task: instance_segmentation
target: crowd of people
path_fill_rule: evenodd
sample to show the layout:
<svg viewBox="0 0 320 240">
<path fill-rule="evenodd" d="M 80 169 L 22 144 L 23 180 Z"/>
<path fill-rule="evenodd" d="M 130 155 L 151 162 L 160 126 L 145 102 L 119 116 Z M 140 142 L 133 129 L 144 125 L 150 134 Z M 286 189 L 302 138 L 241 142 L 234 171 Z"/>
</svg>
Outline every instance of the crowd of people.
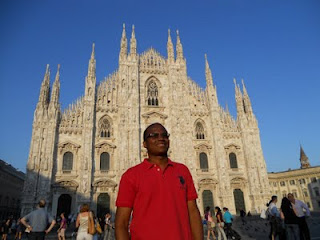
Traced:
<svg viewBox="0 0 320 240">
<path fill-rule="evenodd" d="M 306 220 L 306 218 L 310 217 L 310 211 L 308 207 L 305 203 L 301 201 L 296 199 L 292 193 L 289 193 L 287 196 L 282 198 L 280 209 L 278 209 L 277 204 L 278 200 L 277 196 L 273 196 L 267 206 L 268 207 L 264 217 L 268 219 L 270 224 L 270 230 L 269 239 L 276 240 L 274 239 L 285 240 L 310 240 L 310 232 Z"/>
<path fill-rule="evenodd" d="M 16 220 L 11 217 L 1 222 L 0 233 L 2 235 L 1 240 L 19 240 L 23 239 L 36 240 L 44 240 L 46 235 L 51 232 L 53 228 L 57 229 L 57 240 L 66 240 L 66 230 L 68 229 L 71 234 L 72 231 L 72 239 L 81 240 L 114 240 L 114 224 L 111 218 L 111 214 L 107 213 L 103 216 L 97 218 L 90 209 L 88 204 L 83 204 L 80 209 L 80 213 L 77 215 L 75 225 L 69 215 L 67 219 L 64 213 L 60 213 L 59 223 L 51 217 L 45 208 L 46 203 L 45 200 L 40 200 L 37 206 L 37 209 L 22 218 Z M 89 233 L 90 224 L 94 231 Z M 52 236 L 55 233 L 51 233 Z"/>
<path fill-rule="evenodd" d="M 239 236 L 232 228 L 233 217 L 229 211 L 228 207 L 223 207 L 223 213 L 220 208 L 221 207 L 216 206 L 214 210 L 215 214 L 212 214 L 209 206 L 207 206 L 204 213 L 204 219 L 203 223 L 208 226 L 207 227 L 207 240 L 209 240 L 211 235 L 212 235 L 213 239 L 223 240 L 232 239 L 239 239 Z"/>
<path fill-rule="evenodd" d="M 17 219 L 14 219 L 13 216 L 10 216 L 10 217 L 0 223 L 0 234 L 2 234 L 1 240 L 7 240 L 9 236 L 11 236 L 10 240 L 11 239 L 19 240 L 22 239 L 22 234 L 24 231 L 25 230 L 23 225 L 21 222 L 21 218 Z"/>
</svg>

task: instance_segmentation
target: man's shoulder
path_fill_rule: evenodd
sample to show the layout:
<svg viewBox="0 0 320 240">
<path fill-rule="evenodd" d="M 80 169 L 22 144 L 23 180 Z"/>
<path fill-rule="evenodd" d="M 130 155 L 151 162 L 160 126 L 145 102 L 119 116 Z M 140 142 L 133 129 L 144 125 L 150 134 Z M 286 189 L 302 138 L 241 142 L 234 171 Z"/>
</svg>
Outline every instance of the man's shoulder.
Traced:
<svg viewBox="0 0 320 240">
<path fill-rule="evenodd" d="M 131 176 L 136 174 L 142 171 L 143 169 L 143 163 L 144 162 L 140 163 L 127 169 L 123 174 L 123 176 Z"/>
<path fill-rule="evenodd" d="M 304 204 L 305 204 L 302 200 L 296 199 L 295 199 L 296 203 L 301 204 L 299 205 Z"/>
<path fill-rule="evenodd" d="M 172 164 L 176 167 L 178 168 L 176 169 L 180 169 L 184 171 L 188 171 L 189 173 L 189 171 L 188 167 L 184 164 L 172 161 Z"/>
<path fill-rule="evenodd" d="M 268 208 L 271 212 L 272 207 L 273 208 L 276 207 L 276 204 L 272 202 L 272 204 L 271 202 Z"/>
</svg>

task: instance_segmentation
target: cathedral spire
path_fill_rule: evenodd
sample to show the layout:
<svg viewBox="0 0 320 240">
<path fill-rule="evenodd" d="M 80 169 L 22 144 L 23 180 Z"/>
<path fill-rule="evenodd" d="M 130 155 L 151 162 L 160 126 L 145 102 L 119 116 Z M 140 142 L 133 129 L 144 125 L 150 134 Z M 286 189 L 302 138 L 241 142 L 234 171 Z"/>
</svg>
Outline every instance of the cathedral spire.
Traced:
<svg viewBox="0 0 320 240">
<path fill-rule="evenodd" d="M 168 36 L 167 47 L 168 61 L 169 63 L 173 63 L 174 61 L 174 49 L 171 37 L 170 29 L 168 29 Z"/>
<path fill-rule="evenodd" d="M 309 162 L 309 160 L 304 151 L 300 143 L 300 158 L 301 168 L 309 168 L 311 166 Z"/>
<path fill-rule="evenodd" d="M 135 36 L 135 28 L 133 24 L 132 27 L 132 32 L 130 42 L 130 54 L 131 56 L 135 56 L 137 53 L 137 42 Z"/>
<path fill-rule="evenodd" d="M 41 104 L 43 106 L 48 106 L 49 100 L 50 82 L 50 74 L 49 63 L 48 65 L 47 63 L 46 70 L 43 81 L 42 82 L 40 91 L 39 100 L 38 104 Z"/>
<path fill-rule="evenodd" d="M 126 35 L 125 24 L 123 24 L 123 30 L 121 39 L 120 48 L 119 60 L 125 60 L 127 57 L 127 40 Z"/>
<path fill-rule="evenodd" d="M 177 61 L 181 61 L 180 62 L 184 60 L 183 53 L 183 49 L 180 39 L 179 32 L 177 29 L 177 42 L 176 47 L 177 57 Z"/>
<path fill-rule="evenodd" d="M 207 54 L 205 54 L 205 66 L 206 82 L 207 86 L 212 86 L 213 84 L 212 72 L 211 71 L 207 58 Z"/>
<path fill-rule="evenodd" d="M 94 60 L 95 58 L 95 43 L 92 44 L 92 48 L 91 59 L 89 60 Z"/>
<path fill-rule="evenodd" d="M 237 118 L 240 118 L 244 113 L 243 97 L 241 92 L 240 87 L 237 83 L 235 78 L 234 78 L 235 92 L 236 105 L 237 111 Z"/>
<path fill-rule="evenodd" d="M 250 99 L 245 86 L 244 81 L 242 78 L 243 95 L 243 99 L 244 107 L 246 113 L 252 114 L 253 110 L 252 112 L 252 107 Z"/>
<path fill-rule="evenodd" d="M 57 106 L 59 104 L 59 100 L 60 84 L 60 64 L 58 64 L 57 71 L 54 83 L 53 84 L 51 97 L 50 104 L 51 105 Z"/>
<path fill-rule="evenodd" d="M 95 51 L 95 45 L 93 42 L 92 46 L 92 50 L 91 57 L 89 61 L 88 70 L 88 79 L 90 79 L 95 78 L 96 74 L 96 68 Z"/>
</svg>

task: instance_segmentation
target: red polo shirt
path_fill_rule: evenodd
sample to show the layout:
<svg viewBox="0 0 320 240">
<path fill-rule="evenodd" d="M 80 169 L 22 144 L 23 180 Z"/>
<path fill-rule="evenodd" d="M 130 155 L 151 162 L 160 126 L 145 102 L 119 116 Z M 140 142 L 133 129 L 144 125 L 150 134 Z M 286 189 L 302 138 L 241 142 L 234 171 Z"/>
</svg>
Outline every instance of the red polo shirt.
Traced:
<svg viewBox="0 0 320 240">
<path fill-rule="evenodd" d="M 143 162 L 127 170 L 123 175 L 121 179 L 116 204 L 117 207 L 128 207 L 133 209 L 132 220 L 130 226 L 131 240 L 192 240 L 187 204 L 187 201 L 194 200 L 198 197 L 193 182 L 192 177 L 188 169 L 185 165 L 168 160 L 168 164 L 163 172 L 159 166 L 149 163 L 146 158 Z"/>
</svg>

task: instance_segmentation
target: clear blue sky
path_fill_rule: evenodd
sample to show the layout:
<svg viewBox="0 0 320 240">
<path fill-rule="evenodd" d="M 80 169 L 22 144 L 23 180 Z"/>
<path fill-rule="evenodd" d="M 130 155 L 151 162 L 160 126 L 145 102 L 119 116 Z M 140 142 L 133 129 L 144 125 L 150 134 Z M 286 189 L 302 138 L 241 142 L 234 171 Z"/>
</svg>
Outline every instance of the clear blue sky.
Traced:
<svg viewBox="0 0 320 240">
<path fill-rule="evenodd" d="M 268 171 L 277 171 L 299 167 L 299 144 L 301 143 L 312 165 L 319 165 L 320 155 L 319 139 L 320 133 L 319 121 L 320 81 L 320 0 L 302 1 L 232 1 L 228 0 L 192 1 L 76 1 L 20 1 L 2 0 L 0 4 L 0 152 L 0 158 L 24 171 L 27 160 L 31 137 L 33 116 L 46 64 L 50 64 L 53 82 L 57 64 L 61 64 L 61 94 L 60 99 L 63 109 L 83 93 L 88 61 L 90 56 L 92 42 L 96 43 L 97 75 L 98 82 L 117 68 L 122 22 L 127 24 L 127 35 L 131 36 L 131 24 L 135 25 L 139 54 L 152 46 L 157 49 L 162 55 L 166 56 L 167 29 L 171 28 L 172 32 L 179 29 L 188 68 L 188 75 L 198 83 L 201 87 L 205 87 L 204 54 L 207 53 L 217 87 L 219 102 L 223 107 L 227 103 L 232 114 L 236 115 L 235 106 L 233 78 L 244 79 L 259 123 L 262 145 Z"/>
</svg>

